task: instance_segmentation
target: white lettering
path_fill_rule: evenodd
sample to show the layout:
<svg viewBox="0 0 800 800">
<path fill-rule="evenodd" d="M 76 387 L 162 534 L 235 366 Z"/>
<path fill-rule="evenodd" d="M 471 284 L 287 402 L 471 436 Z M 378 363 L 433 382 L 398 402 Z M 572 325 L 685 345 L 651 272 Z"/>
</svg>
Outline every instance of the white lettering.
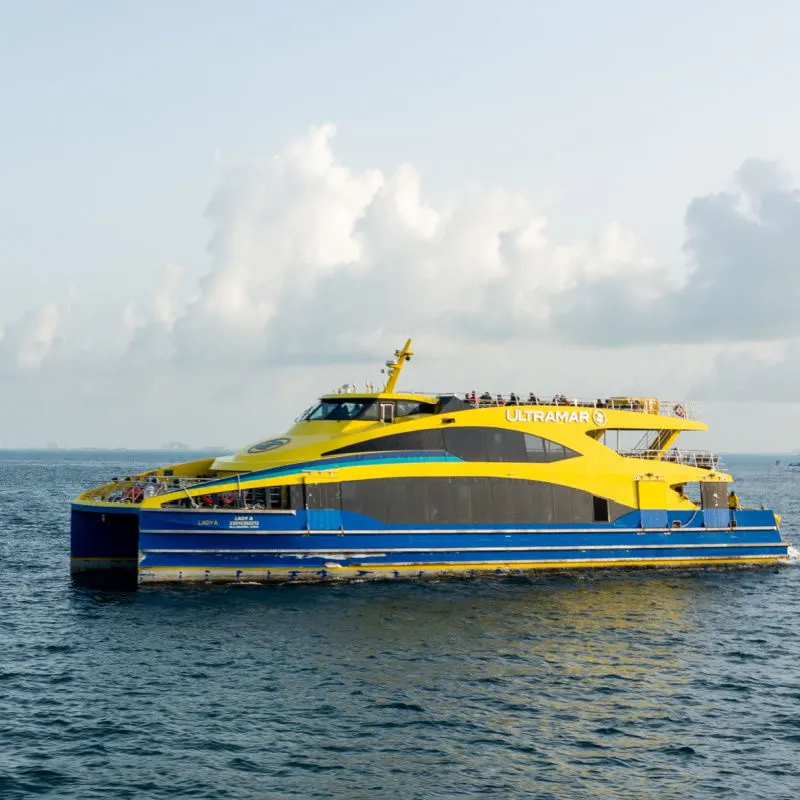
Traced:
<svg viewBox="0 0 800 800">
<path fill-rule="evenodd" d="M 511 423 L 518 422 L 552 422 L 589 423 L 590 419 L 590 415 L 588 411 L 559 411 L 555 412 L 551 411 L 546 412 L 537 410 L 530 410 L 506 407 L 506 420 Z"/>
</svg>

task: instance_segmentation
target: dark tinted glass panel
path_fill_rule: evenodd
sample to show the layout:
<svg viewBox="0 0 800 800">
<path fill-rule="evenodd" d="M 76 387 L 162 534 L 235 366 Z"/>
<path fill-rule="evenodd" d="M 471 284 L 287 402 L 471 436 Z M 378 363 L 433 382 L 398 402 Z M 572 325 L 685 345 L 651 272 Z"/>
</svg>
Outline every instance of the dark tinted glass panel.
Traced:
<svg viewBox="0 0 800 800">
<path fill-rule="evenodd" d="M 396 416 L 401 417 L 419 414 L 429 414 L 436 413 L 437 409 L 436 405 L 420 402 L 404 400 L 398 400 L 396 403 Z"/>
<path fill-rule="evenodd" d="M 377 410 L 375 401 L 371 400 L 322 400 L 304 415 L 302 419 L 311 421 L 328 420 L 345 421 L 359 418 L 370 419 L 377 419 Z"/>
<path fill-rule="evenodd" d="M 468 485 L 471 498 L 470 502 L 472 519 L 473 524 L 492 524 L 495 520 L 494 508 L 492 494 L 491 479 L 487 478 L 472 478 Z"/>
<path fill-rule="evenodd" d="M 444 450 L 466 461 L 511 462 L 551 462 L 576 457 L 578 453 L 557 443 L 529 434 L 502 428 L 460 426 L 441 429 L 432 429 L 387 435 L 328 451 L 323 455 L 402 450 Z"/>
<path fill-rule="evenodd" d="M 317 510 L 324 509 L 340 509 L 340 495 L 338 483 L 325 483 L 323 484 L 310 484 L 306 486 L 307 504 L 309 509 Z"/>
<path fill-rule="evenodd" d="M 554 523 L 589 523 L 593 520 L 594 504 L 592 495 L 583 491 L 542 482 L 494 478 L 397 478 L 347 482 L 342 484 L 341 509 L 367 515 L 384 524 L 489 524 L 502 525 Z M 617 506 L 623 512 L 631 511 L 624 506 Z"/>
<path fill-rule="evenodd" d="M 408 485 L 406 481 L 386 480 L 385 497 L 386 507 L 384 512 L 388 519 L 393 519 L 401 518 L 407 513 L 408 499 Z"/>
<path fill-rule="evenodd" d="M 609 522 L 609 504 L 607 499 L 595 496 L 592 498 L 593 502 L 593 522 Z"/>
<path fill-rule="evenodd" d="M 484 429 L 469 427 L 453 427 L 445 429 L 444 434 L 445 450 L 466 461 L 487 461 L 485 442 Z"/>
<path fill-rule="evenodd" d="M 553 462 L 575 457 L 581 454 L 561 444 L 527 433 L 524 435 L 527 460 L 531 462 L 542 462 L 546 463 Z"/>
<path fill-rule="evenodd" d="M 724 482 L 700 481 L 702 508 L 727 508 L 728 488 L 728 484 Z"/>
<path fill-rule="evenodd" d="M 304 487 L 300 484 L 296 484 L 289 487 L 289 508 L 294 509 L 302 509 L 305 507 L 304 498 Z"/>
<path fill-rule="evenodd" d="M 486 451 L 488 461 L 523 462 L 527 460 L 524 438 L 522 432 L 499 428 L 485 428 L 484 432 Z"/>
</svg>

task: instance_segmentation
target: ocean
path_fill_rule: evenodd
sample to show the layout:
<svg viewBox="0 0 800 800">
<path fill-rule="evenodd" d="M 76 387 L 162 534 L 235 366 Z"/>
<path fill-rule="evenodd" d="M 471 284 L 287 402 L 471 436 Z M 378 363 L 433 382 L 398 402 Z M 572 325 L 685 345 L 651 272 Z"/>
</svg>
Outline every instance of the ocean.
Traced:
<svg viewBox="0 0 800 800">
<path fill-rule="evenodd" d="M 682 573 L 655 572 L 322 586 L 90 588 L 73 583 L 69 574 L 69 502 L 78 492 L 109 477 L 177 460 L 174 453 L 4 451 L 0 461 L 0 797 L 109 798 L 688 798 L 792 798 L 800 797 L 800 639 L 798 632 L 800 565 L 756 570 Z M 728 456 L 725 460 L 744 505 L 763 504 L 782 513 L 784 536 L 800 543 L 800 470 L 789 470 L 786 456 Z"/>
</svg>

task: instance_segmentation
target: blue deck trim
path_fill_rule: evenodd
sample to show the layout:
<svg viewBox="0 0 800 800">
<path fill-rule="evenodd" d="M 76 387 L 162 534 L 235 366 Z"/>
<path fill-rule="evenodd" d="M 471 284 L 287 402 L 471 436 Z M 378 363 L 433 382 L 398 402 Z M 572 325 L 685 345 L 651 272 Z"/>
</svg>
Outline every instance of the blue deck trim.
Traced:
<svg viewBox="0 0 800 800">
<path fill-rule="evenodd" d="M 463 460 L 445 451 L 435 450 L 421 451 L 396 451 L 374 452 L 324 458 L 300 463 L 239 474 L 239 480 L 243 483 L 262 478 L 281 477 L 297 474 L 307 471 L 320 471 L 355 466 L 368 466 L 378 464 L 397 464 L 427 462 L 436 463 L 445 463 L 462 462 Z M 235 476 L 200 484 L 203 489 L 236 481 Z"/>
</svg>

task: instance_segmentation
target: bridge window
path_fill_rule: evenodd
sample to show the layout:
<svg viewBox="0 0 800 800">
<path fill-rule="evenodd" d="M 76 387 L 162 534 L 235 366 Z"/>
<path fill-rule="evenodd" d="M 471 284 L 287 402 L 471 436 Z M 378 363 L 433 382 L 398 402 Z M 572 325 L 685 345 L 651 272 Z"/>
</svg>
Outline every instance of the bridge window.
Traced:
<svg viewBox="0 0 800 800">
<path fill-rule="evenodd" d="M 373 400 L 360 400 L 356 399 L 344 400 L 322 400 L 305 414 L 302 419 L 308 421 L 347 421 L 356 419 L 369 420 L 378 420 L 378 410 L 377 403 Z"/>
<path fill-rule="evenodd" d="M 402 417 L 421 414 L 432 414 L 437 412 L 437 406 L 434 404 L 408 400 L 398 400 L 395 402 L 396 410 L 395 417 Z"/>
</svg>

